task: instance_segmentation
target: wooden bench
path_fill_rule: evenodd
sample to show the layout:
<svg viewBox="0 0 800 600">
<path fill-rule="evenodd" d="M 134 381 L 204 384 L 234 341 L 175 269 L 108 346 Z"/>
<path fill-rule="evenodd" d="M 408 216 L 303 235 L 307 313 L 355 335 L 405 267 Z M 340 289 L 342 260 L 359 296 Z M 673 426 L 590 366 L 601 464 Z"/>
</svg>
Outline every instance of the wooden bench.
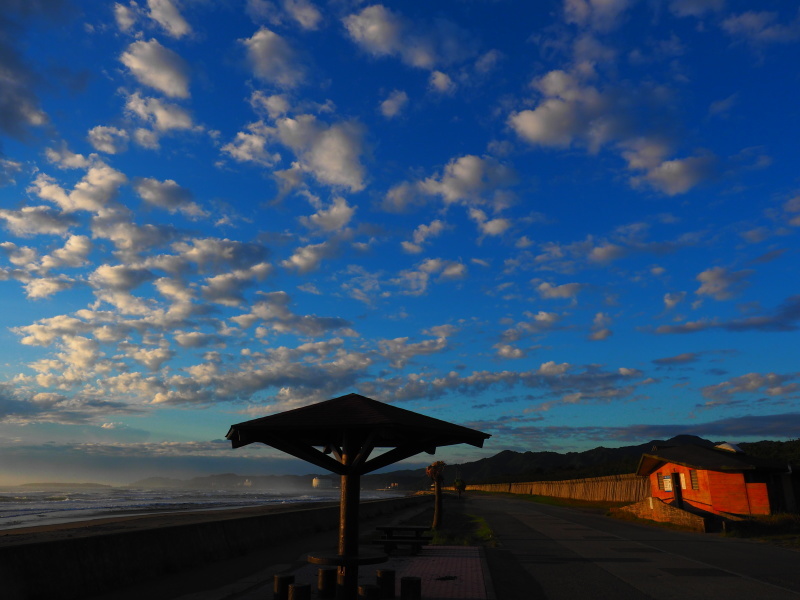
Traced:
<svg viewBox="0 0 800 600">
<path fill-rule="evenodd" d="M 422 535 L 431 529 L 425 526 L 403 525 L 388 525 L 375 527 L 383 536 L 373 543 L 383 546 L 384 550 L 387 554 L 393 552 L 400 546 L 408 547 L 413 555 L 418 554 L 421 548 L 432 540 L 433 537 Z"/>
</svg>

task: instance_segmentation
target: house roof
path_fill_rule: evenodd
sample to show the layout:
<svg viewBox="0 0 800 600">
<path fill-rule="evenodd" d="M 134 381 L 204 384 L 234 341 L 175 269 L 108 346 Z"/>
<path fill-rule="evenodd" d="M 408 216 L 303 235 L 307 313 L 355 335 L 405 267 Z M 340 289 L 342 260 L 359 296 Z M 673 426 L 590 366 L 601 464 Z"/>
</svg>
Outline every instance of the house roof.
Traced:
<svg viewBox="0 0 800 600">
<path fill-rule="evenodd" d="M 786 462 L 750 456 L 744 453 L 709 447 L 690 444 L 686 445 L 654 447 L 653 452 L 642 454 L 636 473 L 641 476 L 647 476 L 666 463 L 672 463 L 691 468 L 703 470 L 722 471 L 766 470 L 773 471 L 784 471 L 788 468 Z"/>
</svg>

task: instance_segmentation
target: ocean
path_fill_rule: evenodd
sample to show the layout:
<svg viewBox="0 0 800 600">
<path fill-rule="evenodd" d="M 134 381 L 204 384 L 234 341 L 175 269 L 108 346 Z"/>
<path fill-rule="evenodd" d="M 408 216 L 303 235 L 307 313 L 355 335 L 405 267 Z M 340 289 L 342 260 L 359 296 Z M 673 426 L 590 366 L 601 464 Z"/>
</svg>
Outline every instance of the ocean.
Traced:
<svg viewBox="0 0 800 600">
<path fill-rule="evenodd" d="M 316 489 L 300 492 L 274 492 L 239 488 L 230 490 L 213 489 L 143 489 L 120 487 L 86 488 L 55 488 L 39 489 L 27 487 L 0 487 L 0 530 L 34 526 L 66 523 L 122 515 L 133 515 L 205 510 L 216 510 L 268 505 L 339 501 L 339 489 Z M 363 490 L 361 496 L 362 500 L 396 497 L 402 493 Z"/>
</svg>

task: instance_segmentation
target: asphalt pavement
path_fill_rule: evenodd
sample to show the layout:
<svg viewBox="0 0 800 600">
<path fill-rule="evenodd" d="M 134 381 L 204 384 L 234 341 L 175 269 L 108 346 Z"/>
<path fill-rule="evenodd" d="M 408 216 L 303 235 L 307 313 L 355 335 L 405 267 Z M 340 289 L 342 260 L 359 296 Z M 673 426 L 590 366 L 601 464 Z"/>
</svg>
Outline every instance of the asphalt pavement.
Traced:
<svg viewBox="0 0 800 600">
<path fill-rule="evenodd" d="M 726 538 L 718 535 L 676 531 L 641 525 L 566 508 L 549 506 L 501 496 L 468 495 L 464 502 L 464 512 L 484 517 L 498 540 L 498 547 L 486 549 L 486 560 L 497 600 L 573 600 L 579 598 L 626 600 L 677 600 L 698 599 L 752 600 L 756 599 L 785 600 L 800 598 L 800 552 L 754 541 Z"/>
</svg>

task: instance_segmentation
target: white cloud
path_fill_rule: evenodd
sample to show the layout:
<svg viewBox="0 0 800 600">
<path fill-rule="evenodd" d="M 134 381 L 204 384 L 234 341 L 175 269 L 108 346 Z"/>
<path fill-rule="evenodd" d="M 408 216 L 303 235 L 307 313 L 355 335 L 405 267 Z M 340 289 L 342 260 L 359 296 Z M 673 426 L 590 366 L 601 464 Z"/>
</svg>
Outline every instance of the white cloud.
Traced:
<svg viewBox="0 0 800 600">
<path fill-rule="evenodd" d="M 175 356 L 175 352 L 169 349 L 166 344 L 161 347 L 149 349 L 133 345 L 124 347 L 127 355 L 136 362 L 144 366 L 151 371 L 157 371 L 167 362 Z"/>
<path fill-rule="evenodd" d="M 796 17 L 791 23 L 782 22 L 778 14 L 774 12 L 763 11 L 759 12 L 749 11 L 738 15 L 733 15 L 725 19 L 722 23 L 722 28 L 731 36 L 741 38 L 752 43 L 789 43 L 800 39 L 800 17 Z"/>
<path fill-rule="evenodd" d="M 491 72 L 503 57 L 502 53 L 493 49 L 485 53 L 478 58 L 475 63 L 475 68 L 477 72 L 485 74 Z"/>
<path fill-rule="evenodd" d="M 153 125 L 158 131 L 183 130 L 192 129 L 193 125 L 191 116 L 187 111 L 177 105 L 168 103 L 156 98 L 148 97 L 142 97 L 138 92 L 129 96 L 126 102 L 126 110 Z"/>
<path fill-rule="evenodd" d="M 395 90 L 390 93 L 389 97 L 380 104 L 380 110 L 382 115 L 387 118 L 393 118 L 400 115 L 408 103 L 408 96 L 405 91 Z"/>
<path fill-rule="evenodd" d="M 717 12 L 722 10 L 725 5 L 725 0 L 670 0 L 669 5 L 670 11 L 677 16 L 682 17 L 691 16 L 696 17 L 700 17 L 709 12 Z"/>
<path fill-rule="evenodd" d="M 253 162 L 268 167 L 272 166 L 282 159 L 279 153 L 272 153 L 267 150 L 267 144 L 273 134 L 274 130 L 265 126 L 263 122 L 259 121 L 248 125 L 248 131 L 239 131 L 233 141 L 223 146 L 221 150 L 239 162 Z"/>
<path fill-rule="evenodd" d="M 504 218 L 499 218 L 489 219 L 484 211 L 476 208 L 469 208 L 469 214 L 470 218 L 477 223 L 482 235 L 485 236 L 498 236 L 504 234 L 511 226 L 511 220 Z"/>
<path fill-rule="evenodd" d="M 79 267 L 86 264 L 88 256 L 92 248 L 91 240 L 87 236 L 81 235 L 73 235 L 68 238 L 63 247 L 55 250 L 50 254 L 43 257 L 41 261 L 41 265 L 43 269 L 48 270 L 63 266 L 74 267 Z"/>
<path fill-rule="evenodd" d="M 436 339 L 428 340 L 421 342 L 409 343 L 409 337 L 402 337 L 389 340 L 382 340 L 378 342 L 380 349 L 380 353 L 389 361 L 392 368 L 399 369 L 403 368 L 408 362 L 416 356 L 436 354 L 447 349 L 448 345 L 446 337 L 440 337 Z"/>
<path fill-rule="evenodd" d="M 259 263 L 248 268 L 235 270 L 228 273 L 224 273 L 208 278 L 202 288 L 202 293 L 205 298 L 216 303 L 229 306 L 238 306 L 244 302 L 243 290 L 254 285 L 256 281 L 261 281 L 272 273 L 272 266 L 267 263 Z"/>
<path fill-rule="evenodd" d="M 553 70 L 531 84 L 544 96 L 544 100 L 533 110 L 529 109 L 514 113 L 509 117 L 508 122 L 518 135 L 530 143 L 554 147 L 569 147 L 576 140 L 583 141 L 593 152 L 628 128 L 628 118 L 614 95 L 609 93 L 604 94 L 594 87 L 582 84 L 576 75 L 560 70 Z"/>
<path fill-rule="evenodd" d="M 424 193 L 441 195 L 447 204 L 462 201 L 473 201 L 480 200 L 485 194 L 493 192 L 498 188 L 513 185 L 516 181 L 516 174 L 513 169 L 503 164 L 491 157 L 482 158 L 474 155 L 466 155 L 453 160 L 447 165 L 441 175 L 427 178 L 418 185 Z"/>
<path fill-rule="evenodd" d="M 717 159 L 712 156 L 698 156 L 665 161 L 642 176 L 635 177 L 631 180 L 635 184 L 643 182 L 670 196 L 684 193 L 699 184 L 714 177 L 717 172 Z"/>
<path fill-rule="evenodd" d="M 347 203 L 345 199 L 341 197 L 336 197 L 331 205 L 326 209 L 321 208 L 318 212 L 308 217 L 301 217 L 301 221 L 306 227 L 319 229 L 327 232 L 339 230 L 347 226 L 355 213 L 355 208 Z"/>
<path fill-rule="evenodd" d="M 576 298 L 578 294 L 585 286 L 584 284 L 576 283 L 570 283 L 554 286 L 547 282 L 542 282 L 536 287 L 537 291 L 542 298 L 549 299 L 572 299 Z"/>
<path fill-rule="evenodd" d="M 64 290 L 73 287 L 73 281 L 60 277 L 46 277 L 33 279 L 24 284 L 27 298 L 36 299 L 45 298 Z"/>
<path fill-rule="evenodd" d="M 138 225 L 132 222 L 130 212 L 124 209 L 118 209 L 112 210 L 106 209 L 99 215 L 93 217 L 91 225 L 93 237 L 111 240 L 114 244 L 117 251 L 126 256 L 132 256 L 156 247 L 168 241 L 175 233 L 172 227 L 168 225 L 156 225 L 150 224 Z"/>
<path fill-rule="evenodd" d="M 793 379 L 797 379 L 797 374 L 778 374 L 773 372 L 764 374 L 752 372 L 714 385 L 710 385 L 702 388 L 703 396 L 714 399 L 729 399 L 736 394 L 751 393 L 756 393 L 763 389 L 768 396 L 776 396 L 796 393 L 800 387 L 797 383 L 788 383 Z"/>
<path fill-rule="evenodd" d="M 155 131 L 144 128 L 137 128 L 134 132 L 134 141 L 140 146 L 147 149 L 156 150 L 160 147 L 160 139 L 159 134 Z"/>
<path fill-rule="evenodd" d="M 498 357 L 506 359 L 520 359 L 525 357 L 526 353 L 521 349 L 509 344 L 498 343 L 493 346 Z"/>
<path fill-rule="evenodd" d="M 430 76 L 429 81 L 429 88 L 433 91 L 440 94 L 453 94 L 456 89 L 456 85 L 452 78 L 445 73 L 440 71 L 433 71 Z"/>
<path fill-rule="evenodd" d="M 34 324 L 30 325 L 12 328 L 12 332 L 22 336 L 21 342 L 23 345 L 40 346 L 48 346 L 61 337 L 90 332 L 92 326 L 76 318 L 65 315 L 60 315 L 55 317 L 45 318 L 37 320 Z"/>
<path fill-rule="evenodd" d="M 319 121 L 312 115 L 305 114 L 292 118 L 279 119 L 276 123 L 278 139 L 296 153 L 299 165 L 304 171 L 309 172 L 321 183 L 348 188 L 352 191 L 359 191 L 364 188 L 364 168 L 361 163 L 363 127 L 355 122 L 340 122 L 329 126 Z"/>
<path fill-rule="evenodd" d="M 468 272 L 466 265 L 458 261 L 453 261 L 435 258 L 429 258 L 418 264 L 415 269 L 401 271 L 393 283 L 406 289 L 406 293 L 412 295 L 420 295 L 426 292 L 432 278 L 436 278 L 438 282 L 453 281 L 463 279 L 467 276 Z"/>
<path fill-rule="evenodd" d="M 47 206 L 27 206 L 18 210 L 0 209 L 0 218 L 6 222 L 6 227 L 15 235 L 24 237 L 34 235 L 66 235 L 71 227 L 76 225 L 76 221 L 71 217 L 62 213 L 57 213 Z"/>
<path fill-rule="evenodd" d="M 592 330 L 588 337 L 589 340 L 594 341 L 601 341 L 609 338 L 613 333 L 608 327 L 611 323 L 611 318 L 605 313 L 597 312 L 593 320 Z"/>
<path fill-rule="evenodd" d="M 671 310 L 675 308 L 679 303 L 683 302 L 686 296 L 686 292 L 676 292 L 674 293 L 666 293 L 663 298 L 664 304 L 666 310 Z"/>
<path fill-rule="evenodd" d="M 248 59 L 253 69 L 254 75 L 260 79 L 288 88 L 297 87 L 305 78 L 305 72 L 297 57 L 296 53 L 285 39 L 269 29 L 262 27 L 252 37 L 240 40 L 246 47 Z"/>
<path fill-rule="evenodd" d="M 123 152 L 127 149 L 127 144 L 129 137 L 127 132 L 118 128 L 106 126 L 97 126 L 88 131 L 88 138 L 95 150 L 109 154 L 115 154 Z"/>
<path fill-rule="evenodd" d="M 148 203 L 166 210 L 172 213 L 180 212 L 190 217 L 198 217 L 207 216 L 206 212 L 192 200 L 192 195 L 189 190 L 180 186 L 173 180 L 158 181 L 152 178 L 137 178 L 133 184 L 134 188 L 139 196 Z"/>
<path fill-rule="evenodd" d="M 720 301 L 731 299 L 748 284 L 745 278 L 752 274 L 752 271 L 744 271 L 732 272 L 722 267 L 712 267 L 698 274 L 696 279 L 701 282 L 701 286 L 695 292 L 697 295 L 708 296 Z"/>
<path fill-rule="evenodd" d="M 406 64 L 416 67 L 431 70 L 440 65 L 445 66 L 465 60 L 476 53 L 476 45 L 468 33 L 447 20 L 439 19 L 432 24 L 412 23 L 400 15 L 381 5 L 377 4 L 365 8 L 359 13 L 347 16 L 343 21 L 351 39 L 368 52 L 376 56 L 397 56 Z"/>
<path fill-rule="evenodd" d="M 132 43 L 119 59 L 127 67 L 140 83 L 156 89 L 170 97 L 189 98 L 189 84 L 188 67 L 183 59 L 179 55 L 163 46 L 157 40 L 153 39 L 149 41 L 140 40 Z"/>
<path fill-rule="evenodd" d="M 246 243 L 234 240 L 214 238 L 196 238 L 189 240 L 184 240 L 177 242 L 172 245 L 173 250 L 179 254 L 182 260 L 195 264 L 200 272 L 225 272 L 238 269 L 246 269 L 262 262 L 268 253 L 265 246 L 255 243 Z"/>
<path fill-rule="evenodd" d="M 317 269 L 323 260 L 332 256 L 336 253 L 338 249 L 331 241 L 318 244 L 304 246 L 296 249 L 293 254 L 289 259 L 282 261 L 281 265 L 287 269 L 296 270 L 299 274 L 304 274 Z"/>
<path fill-rule="evenodd" d="M 94 272 L 90 274 L 89 279 L 90 283 L 97 288 L 102 289 L 109 289 L 128 292 L 145 282 L 152 279 L 153 275 L 149 270 L 131 267 L 124 265 L 114 265 L 104 264 L 96 268 Z"/>
<path fill-rule="evenodd" d="M 250 314 L 231 319 L 241 327 L 246 328 L 260 321 L 269 326 L 272 330 L 283 333 L 294 332 L 314 336 L 319 336 L 332 331 L 337 331 L 343 335 L 356 335 L 350 328 L 350 323 L 344 319 L 336 317 L 320 317 L 312 315 L 301 316 L 292 312 L 289 307 L 291 299 L 285 292 L 270 292 L 261 294 L 263 299 L 254 303 Z M 341 345 L 341 340 L 331 340 L 320 345 L 314 344 L 314 348 L 319 350 L 332 349 Z M 303 354 L 308 350 L 309 346 L 302 346 L 297 349 Z M 281 354 L 286 358 L 291 358 L 291 352 L 288 357 L 284 348 Z"/>
<path fill-rule="evenodd" d="M 421 253 L 423 244 L 427 242 L 431 237 L 436 237 L 442 233 L 446 227 L 445 223 L 440 220 L 436 219 L 428 225 L 420 224 L 415 230 L 413 234 L 413 242 L 403 241 L 402 246 L 407 253 L 416 254 Z"/>
<path fill-rule="evenodd" d="M 284 8 L 291 18 L 299 24 L 303 29 L 310 30 L 314 30 L 318 29 L 322 20 L 322 15 L 315 5 L 308 0 L 284 0 Z"/>
<path fill-rule="evenodd" d="M 592 262 L 603 263 L 609 263 L 624 257 L 627 253 L 626 249 L 616 244 L 610 243 L 606 243 L 592 248 L 587 258 Z"/>
<path fill-rule="evenodd" d="M 136 22 L 138 17 L 137 13 L 134 9 L 135 4 L 131 2 L 131 6 L 125 6 L 119 3 L 115 3 L 114 8 L 114 12 L 115 20 L 120 31 L 125 32 L 130 31 Z"/>
<path fill-rule="evenodd" d="M 573 23 L 582 27 L 588 27 L 601 32 L 607 32 L 616 28 L 620 23 L 625 11 L 633 4 L 632 0 L 564 0 L 565 18 L 568 23 Z"/>
<path fill-rule="evenodd" d="M 70 169 L 87 168 L 90 164 L 90 159 L 80 154 L 70 151 L 64 142 L 59 149 L 49 148 L 46 149 L 46 156 L 48 160 L 62 169 Z"/>
<path fill-rule="evenodd" d="M 266 111 L 268 115 L 271 119 L 276 119 L 288 113 L 291 107 L 288 97 L 283 94 L 275 94 L 267 96 L 261 90 L 256 90 L 251 95 L 249 101 L 251 106 L 257 111 Z"/>
<path fill-rule="evenodd" d="M 159 23 L 170 36 L 176 38 L 180 38 L 188 34 L 192 31 L 190 26 L 182 16 L 175 4 L 172 0 L 147 0 L 148 6 L 150 10 L 149 14 L 150 18 Z"/>
<path fill-rule="evenodd" d="M 783 210 L 787 213 L 787 217 L 791 226 L 800 226 L 800 214 L 795 214 L 800 212 L 800 194 L 786 201 L 783 206 Z"/>
<path fill-rule="evenodd" d="M 562 375 L 570 369 L 571 365 L 568 363 L 564 363 L 558 364 L 553 361 L 549 361 L 541 364 L 538 370 L 538 374 L 549 376 L 555 376 Z"/>
<path fill-rule="evenodd" d="M 77 183 L 72 191 L 68 193 L 56 183 L 54 179 L 44 174 L 38 175 L 29 190 L 41 198 L 57 204 L 64 212 L 84 211 L 97 212 L 111 205 L 117 196 L 119 188 L 127 181 L 126 175 L 101 162 L 98 162 L 91 166 L 84 177 Z"/>
<path fill-rule="evenodd" d="M 15 175 L 22 171 L 22 163 L 2 158 L 0 158 L 0 186 L 11 185 L 16 184 Z"/>
<path fill-rule="evenodd" d="M 506 123 L 523 139 L 534 145 L 558 148 L 581 146 L 591 153 L 597 153 L 604 147 L 610 146 L 621 154 L 632 171 L 647 171 L 631 178 L 632 186 L 646 184 L 669 195 L 683 193 L 716 174 L 716 158 L 710 155 L 664 161 L 671 150 L 674 126 L 669 103 L 669 95 L 664 88 L 656 92 L 645 87 L 634 89 L 611 86 L 603 90 L 584 82 L 589 76 L 579 70 L 572 72 L 554 70 L 533 81 L 532 86 L 542 95 L 537 107 L 511 113 Z M 648 113 L 658 114 L 657 118 L 648 118 Z"/>
</svg>

